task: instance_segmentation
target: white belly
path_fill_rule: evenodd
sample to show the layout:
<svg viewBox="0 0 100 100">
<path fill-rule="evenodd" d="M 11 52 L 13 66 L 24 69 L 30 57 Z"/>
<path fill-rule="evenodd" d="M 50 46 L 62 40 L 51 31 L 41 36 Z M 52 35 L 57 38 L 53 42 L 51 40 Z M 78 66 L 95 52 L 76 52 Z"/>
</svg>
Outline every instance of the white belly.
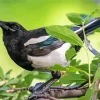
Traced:
<svg viewBox="0 0 100 100">
<path fill-rule="evenodd" d="M 30 55 L 27 56 L 29 61 L 33 62 L 32 66 L 35 68 L 42 68 L 40 69 L 45 68 L 46 68 L 46 69 L 50 67 L 51 66 L 56 65 L 54 64 L 59 64 L 63 66 L 68 66 L 69 65 L 69 61 L 68 63 L 65 56 L 66 51 L 71 47 L 71 44 L 70 43 L 66 43 L 64 44 L 59 48 L 55 50 L 54 50 L 50 53 L 47 55 L 38 57 L 34 56 L 28 56 Z"/>
</svg>

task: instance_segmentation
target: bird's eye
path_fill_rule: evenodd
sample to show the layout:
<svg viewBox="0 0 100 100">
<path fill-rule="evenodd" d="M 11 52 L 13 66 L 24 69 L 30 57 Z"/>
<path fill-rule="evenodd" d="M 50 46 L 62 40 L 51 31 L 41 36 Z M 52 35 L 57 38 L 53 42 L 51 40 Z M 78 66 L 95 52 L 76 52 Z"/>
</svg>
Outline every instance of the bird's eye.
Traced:
<svg viewBox="0 0 100 100">
<path fill-rule="evenodd" d="M 18 26 L 14 25 L 12 25 L 11 28 L 15 30 L 18 30 L 19 29 Z"/>
</svg>

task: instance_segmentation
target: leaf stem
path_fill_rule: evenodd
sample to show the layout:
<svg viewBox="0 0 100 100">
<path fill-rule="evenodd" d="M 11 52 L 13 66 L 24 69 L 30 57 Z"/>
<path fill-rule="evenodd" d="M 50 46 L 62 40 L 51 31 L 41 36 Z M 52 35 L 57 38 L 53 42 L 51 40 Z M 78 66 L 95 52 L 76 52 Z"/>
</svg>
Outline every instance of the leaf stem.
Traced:
<svg viewBox="0 0 100 100">
<path fill-rule="evenodd" d="M 90 63 L 88 51 L 87 46 L 87 39 L 85 33 L 84 26 L 85 20 L 83 23 L 82 21 L 83 34 L 84 36 L 85 46 L 82 47 L 85 49 L 87 57 L 88 63 L 88 67 L 89 75 L 88 73 L 89 79 L 89 88 L 91 85 L 91 72 Z"/>
<path fill-rule="evenodd" d="M 85 48 L 83 45 L 84 50 L 85 49 L 87 56 L 88 62 L 88 66 L 89 76 L 88 74 L 89 78 L 89 88 L 91 85 L 91 72 L 90 63 L 88 51 L 87 46 L 87 40 L 84 28 L 84 25 L 87 19 L 91 16 L 99 9 L 100 5 L 100 4 L 88 15 L 82 23 L 83 32 L 85 44 Z"/>
<path fill-rule="evenodd" d="M 89 17 L 90 17 L 99 9 L 100 5 L 100 3 L 89 15 L 85 18 L 84 22 L 84 24 Z"/>
</svg>

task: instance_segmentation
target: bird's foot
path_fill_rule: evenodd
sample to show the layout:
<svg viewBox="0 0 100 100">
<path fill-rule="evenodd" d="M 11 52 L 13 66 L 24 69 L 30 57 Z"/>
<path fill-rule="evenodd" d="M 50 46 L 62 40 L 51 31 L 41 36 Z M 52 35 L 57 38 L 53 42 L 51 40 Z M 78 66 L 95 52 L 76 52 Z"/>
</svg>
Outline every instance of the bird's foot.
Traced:
<svg viewBox="0 0 100 100">
<path fill-rule="evenodd" d="M 31 93 L 36 95 L 37 94 L 42 94 L 47 91 L 50 87 L 51 85 L 52 87 L 52 83 L 53 84 L 59 79 L 55 79 L 51 78 L 51 79 L 44 83 L 38 83 L 34 86 L 30 87 L 29 90 Z"/>
<path fill-rule="evenodd" d="M 50 87 L 51 86 L 61 77 L 61 73 L 58 71 L 53 71 L 51 72 L 53 77 L 51 79 L 44 83 L 38 83 L 33 87 L 32 87 L 28 90 L 33 94 L 29 97 L 30 98 L 26 100 L 31 100 L 31 98 L 36 98 L 37 96 L 42 94 L 46 92 Z"/>
<path fill-rule="evenodd" d="M 61 75 L 61 72 L 59 71 L 52 71 L 51 73 L 53 78 L 56 79 L 60 79 Z"/>
</svg>

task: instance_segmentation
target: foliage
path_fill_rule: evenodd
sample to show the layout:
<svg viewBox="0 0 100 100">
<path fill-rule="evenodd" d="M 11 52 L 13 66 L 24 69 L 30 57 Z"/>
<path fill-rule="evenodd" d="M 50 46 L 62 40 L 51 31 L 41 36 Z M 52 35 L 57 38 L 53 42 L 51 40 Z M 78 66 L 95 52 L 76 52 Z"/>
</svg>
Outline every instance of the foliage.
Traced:
<svg viewBox="0 0 100 100">
<path fill-rule="evenodd" d="M 10 88 L 10 90 L 14 88 L 22 88 L 27 87 L 28 88 L 31 84 L 33 79 L 35 78 L 44 80 L 45 79 L 46 80 L 51 77 L 50 76 L 49 74 L 45 75 L 44 73 L 34 72 L 35 73 L 32 72 L 24 71 L 17 76 L 18 77 L 12 78 L 10 77 L 12 70 L 10 70 L 4 74 L 4 73 L 1 67 L 0 68 L 0 73 L 1 71 L 0 76 L 0 99 L 5 100 L 5 99 L 10 100 L 24 100 L 27 96 L 28 98 L 29 93 L 30 94 L 27 90 L 25 91 L 21 91 L 12 93 L 8 93 L 7 90 L 9 90 Z"/>
</svg>

